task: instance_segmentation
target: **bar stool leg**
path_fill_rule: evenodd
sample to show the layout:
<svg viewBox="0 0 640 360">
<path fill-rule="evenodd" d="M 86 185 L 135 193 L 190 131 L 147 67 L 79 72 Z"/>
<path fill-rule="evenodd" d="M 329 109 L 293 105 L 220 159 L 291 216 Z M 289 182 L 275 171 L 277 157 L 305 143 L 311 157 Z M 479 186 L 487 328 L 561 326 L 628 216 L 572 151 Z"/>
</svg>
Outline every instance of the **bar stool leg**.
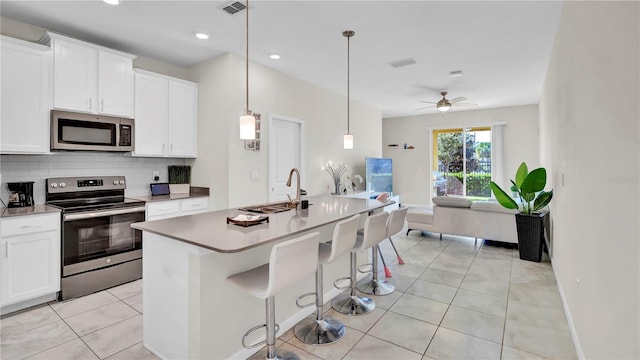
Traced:
<svg viewBox="0 0 640 360">
<path fill-rule="evenodd" d="M 374 245 L 372 248 L 372 280 L 365 282 L 358 286 L 358 290 L 366 294 L 377 295 L 387 295 L 393 293 L 395 289 L 394 285 L 391 284 L 383 280 L 379 280 L 378 277 L 379 266 L 378 265 L 378 256 L 379 252 L 378 245 Z"/>
<path fill-rule="evenodd" d="M 316 274 L 316 311 L 315 318 L 309 317 L 303 320 L 295 326 L 294 331 L 295 336 L 301 341 L 307 344 L 314 345 L 318 345 L 329 344 L 340 340 L 345 336 L 346 328 L 342 322 L 332 317 L 324 317 L 323 310 L 323 271 L 322 264 L 319 264 Z"/>
<path fill-rule="evenodd" d="M 350 261 L 351 265 L 350 288 L 350 294 L 342 294 L 336 297 L 332 303 L 332 307 L 337 311 L 343 314 L 358 315 L 367 314 L 375 309 L 375 304 L 373 300 L 367 297 L 358 296 L 356 292 L 356 271 L 357 257 L 356 253 L 352 251 Z"/>
<path fill-rule="evenodd" d="M 266 317 L 266 359 L 271 360 L 301 360 L 294 352 L 276 350 L 276 332 L 277 326 L 275 320 L 275 297 L 272 296 L 265 299 Z"/>
</svg>

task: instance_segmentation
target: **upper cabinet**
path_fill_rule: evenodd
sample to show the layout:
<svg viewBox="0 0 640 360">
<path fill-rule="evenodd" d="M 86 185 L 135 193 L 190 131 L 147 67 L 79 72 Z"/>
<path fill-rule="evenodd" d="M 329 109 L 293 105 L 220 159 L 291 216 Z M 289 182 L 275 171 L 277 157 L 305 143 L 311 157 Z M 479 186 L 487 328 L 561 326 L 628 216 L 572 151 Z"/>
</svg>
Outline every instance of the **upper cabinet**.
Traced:
<svg viewBox="0 0 640 360">
<path fill-rule="evenodd" d="M 50 49 L 45 46 L 7 37 L 1 36 L 1 87 L 0 100 L 1 104 L 0 127 L 0 152 L 4 154 L 10 154 L 49 153 L 49 122 L 51 65 L 50 58 Z"/>
<path fill-rule="evenodd" d="M 50 45 L 53 52 L 53 107 L 59 109 L 98 114 L 112 115 L 133 118 L 134 113 L 133 102 L 134 83 L 133 66 L 134 55 L 124 53 L 49 32 L 48 31 L 40 42 Z"/>
<path fill-rule="evenodd" d="M 134 156 L 190 158 L 196 157 L 197 145 L 197 94 L 198 88 L 196 83 L 183 80 L 142 70 L 136 69 L 135 74 L 135 149 Z"/>
</svg>

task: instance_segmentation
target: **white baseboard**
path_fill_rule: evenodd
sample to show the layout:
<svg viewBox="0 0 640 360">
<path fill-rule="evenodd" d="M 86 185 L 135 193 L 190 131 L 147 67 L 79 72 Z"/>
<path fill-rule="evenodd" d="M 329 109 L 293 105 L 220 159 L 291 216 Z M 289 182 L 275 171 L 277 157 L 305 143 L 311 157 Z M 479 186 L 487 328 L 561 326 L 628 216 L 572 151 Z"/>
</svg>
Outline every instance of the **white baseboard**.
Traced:
<svg viewBox="0 0 640 360">
<path fill-rule="evenodd" d="M 48 294 L 31 299 L 16 303 L 3 306 L 0 309 L 0 315 L 5 315 L 11 313 L 29 308 L 35 306 L 47 303 L 51 301 L 55 301 L 57 298 L 57 292 Z"/>
<path fill-rule="evenodd" d="M 308 307 L 300 310 L 279 324 L 280 326 L 280 332 L 275 336 L 281 335 L 293 327 L 299 322 L 311 314 L 315 311 L 315 307 Z M 242 349 L 230 357 L 230 359 L 247 359 L 257 352 L 260 348 L 254 349 Z M 339 295 L 345 289 L 338 289 L 333 286 L 332 290 L 324 294 L 325 304 L 331 301 L 335 297 Z M 358 281 L 369 275 L 365 273 L 366 274 L 358 274 L 357 279 Z"/>
<path fill-rule="evenodd" d="M 567 319 L 572 339 L 573 340 L 578 359 L 586 359 L 584 354 L 575 328 L 573 319 L 566 300 L 563 289 L 558 281 L 558 277 L 555 271 L 555 267 L 553 265 L 553 258 L 551 258 L 552 268 L 556 282 L 557 286 L 561 299 L 565 315 Z"/>
</svg>

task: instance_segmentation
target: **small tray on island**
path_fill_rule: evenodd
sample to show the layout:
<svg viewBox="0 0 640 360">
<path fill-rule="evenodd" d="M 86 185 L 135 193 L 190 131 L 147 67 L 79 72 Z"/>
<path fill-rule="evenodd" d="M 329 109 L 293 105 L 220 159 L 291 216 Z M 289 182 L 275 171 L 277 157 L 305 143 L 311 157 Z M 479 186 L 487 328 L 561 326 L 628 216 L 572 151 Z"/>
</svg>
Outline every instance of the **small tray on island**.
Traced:
<svg viewBox="0 0 640 360">
<path fill-rule="evenodd" d="M 251 215 L 241 214 L 234 217 L 227 217 L 227 224 L 231 223 L 245 227 L 260 224 L 264 222 L 269 223 L 269 217 L 265 215 Z"/>
</svg>

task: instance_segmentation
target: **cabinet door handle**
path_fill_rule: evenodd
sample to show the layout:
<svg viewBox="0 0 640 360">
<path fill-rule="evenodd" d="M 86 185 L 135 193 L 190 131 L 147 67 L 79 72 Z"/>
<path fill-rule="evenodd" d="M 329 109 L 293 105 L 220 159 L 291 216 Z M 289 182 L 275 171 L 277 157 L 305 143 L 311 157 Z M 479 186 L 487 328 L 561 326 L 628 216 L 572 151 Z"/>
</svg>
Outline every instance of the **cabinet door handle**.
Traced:
<svg viewBox="0 0 640 360">
<path fill-rule="evenodd" d="M 104 99 L 101 99 L 101 105 L 100 105 L 101 107 L 100 111 L 102 111 L 103 113 L 104 109 Z"/>
<path fill-rule="evenodd" d="M 170 153 L 173 153 L 173 144 L 171 144 L 170 147 Z"/>
<path fill-rule="evenodd" d="M 34 228 L 41 227 L 41 224 L 33 224 L 29 225 L 23 225 L 20 227 L 24 229 L 29 228 Z"/>
<path fill-rule="evenodd" d="M 92 97 L 90 97 L 89 100 L 89 106 L 88 108 L 90 112 L 92 109 Z"/>
<path fill-rule="evenodd" d="M 5 244 L 5 257 L 8 258 L 9 258 L 9 244 L 7 241 Z"/>
<path fill-rule="evenodd" d="M 165 151 L 165 143 L 163 143 L 162 146 L 162 153 L 166 152 Z"/>
</svg>

